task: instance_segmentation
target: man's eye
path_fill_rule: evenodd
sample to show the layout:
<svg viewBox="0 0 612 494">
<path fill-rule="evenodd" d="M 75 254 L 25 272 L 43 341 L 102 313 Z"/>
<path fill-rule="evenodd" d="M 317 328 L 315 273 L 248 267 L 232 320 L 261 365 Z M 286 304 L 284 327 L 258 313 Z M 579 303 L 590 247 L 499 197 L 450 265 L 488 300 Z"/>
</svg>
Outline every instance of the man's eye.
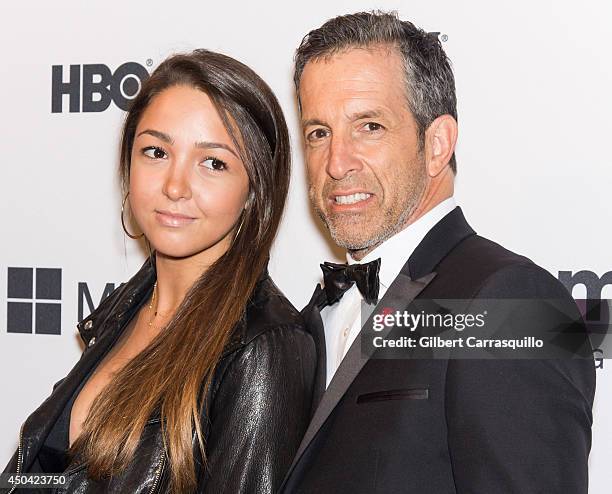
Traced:
<svg viewBox="0 0 612 494">
<path fill-rule="evenodd" d="M 311 141 L 325 138 L 328 134 L 328 133 L 325 129 L 321 128 L 317 128 L 311 132 L 307 135 L 307 139 Z"/>
<path fill-rule="evenodd" d="M 217 171 L 221 171 L 225 169 L 226 169 L 226 163 L 223 161 L 217 158 L 212 157 L 208 157 L 202 162 L 203 166 L 209 169 Z"/>
<path fill-rule="evenodd" d="M 167 155 L 163 149 L 155 146 L 151 146 L 151 147 L 144 148 L 142 152 L 146 156 L 153 159 L 164 159 Z"/>
<path fill-rule="evenodd" d="M 383 127 L 381 124 L 374 122 L 367 122 L 364 126 L 365 130 L 372 132 L 374 132 L 383 129 Z"/>
</svg>

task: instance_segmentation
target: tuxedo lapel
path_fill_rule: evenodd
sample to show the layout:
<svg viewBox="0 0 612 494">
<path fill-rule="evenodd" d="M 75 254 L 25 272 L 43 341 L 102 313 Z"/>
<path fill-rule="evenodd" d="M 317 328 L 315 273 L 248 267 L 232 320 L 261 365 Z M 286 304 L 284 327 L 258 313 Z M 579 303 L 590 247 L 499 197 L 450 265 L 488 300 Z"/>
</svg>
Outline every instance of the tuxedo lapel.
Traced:
<svg viewBox="0 0 612 494">
<path fill-rule="evenodd" d="M 412 279 L 417 279 L 435 270 L 437 265 L 461 242 L 468 237 L 475 235 L 474 230 L 470 227 L 465 218 L 460 207 L 456 207 L 437 223 L 425 236 L 416 248 L 410 257 L 407 264 L 401 271 L 407 272 Z"/>
<path fill-rule="evenodd" d="M 318 406 L 298 450 L 291 468 L 290 472 L 335 407 L 344 395 L 351 384 L 373 353 L 374 347 L 364 349 L 365 355 L 361 350 L 361 340 L 359 335 L 354 341 L 331 381 Z M 435 272 L 414 281 L 402 270 L 377 305 L 379 307 L 389 308 L 392 312 L 404 310 L 412 301 L 431 281 L 435 276 Z M 373 318 L 376 311 L 373 311 L 361 329 L 362 332 L 372 330 Z M 379 333 L 383 338 L 393 328 L 389 327 Z"/>
<path fill-rule="evenodd" d="M 312 336 L 314 341 L 317 354 L 317 361 L 314 390 L 312 403 L 311 416 L 316 409 L 325 391 L 326 385 L 326 347 L 324 329 L 320 311 L 324 305 L 325 299 L 325 292 L 319 283 L 317 284 L 310 301 L 301 312 L 306 325 Z"/>
</svg>

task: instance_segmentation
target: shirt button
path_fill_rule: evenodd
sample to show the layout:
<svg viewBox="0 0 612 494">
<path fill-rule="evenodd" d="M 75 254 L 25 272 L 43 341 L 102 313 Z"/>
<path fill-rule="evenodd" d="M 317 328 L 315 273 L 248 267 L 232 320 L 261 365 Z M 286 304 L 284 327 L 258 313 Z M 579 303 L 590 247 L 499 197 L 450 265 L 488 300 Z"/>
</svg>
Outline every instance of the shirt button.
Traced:
<svg viewBox="0 0 612 494">
<path fill-rule="evenodd" d="M 92 337 L 88 344 L 88 347 L 92 347 L 95 343 L 96 341 L 96 337 L 94 337 L 96 336 Z"/>
<path fill-rule="evenodd" d="M 90 320 L 85 323 L 84 329 L 88 330 L 92 328 L 93 324 L 94 323 Z"/>
<path fill-rule="evenodd" d="M 349 332 L 349 328 L 347 328 L 349 327 L 345 328 L 343 332 L 343 336 L 346 338 Z"/>
</svg>

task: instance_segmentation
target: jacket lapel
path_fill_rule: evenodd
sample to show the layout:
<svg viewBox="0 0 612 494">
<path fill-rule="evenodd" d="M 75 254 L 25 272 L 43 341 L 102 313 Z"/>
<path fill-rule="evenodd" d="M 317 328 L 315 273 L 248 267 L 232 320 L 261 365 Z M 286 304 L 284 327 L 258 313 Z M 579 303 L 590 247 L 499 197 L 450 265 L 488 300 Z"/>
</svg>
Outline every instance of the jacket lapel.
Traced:
<svg viewBox="0 0 612 494">
<path fill-rule="evenodd" d="M 374 351 L 373 347 L 364 348 L 365 355 L 361 350 L 361 340 L 358 336 L 354 341 L 331 381 L 320 402 L 295 456 L 290 472 L 333 410 L 370 357 Z M 412 280 L 406 273 L 401 272 L 391 285 L 377 306 L 387 308 L 394 312 L 404 310 L 412 301 L 431 281 L 435 276 L 435 272 L 416 280 Z M 376 313 L 375 309 L 361 328 L 361 332 L 368 332 L 372 330 L 373 318 Z M 393 328 L 389 327 L 378 333 L 383 337 Z M 322 325 L 319 314 L 319 322 L 322 330 Z"/>
<path fill-rule="evenodd" d="M 325 292 L 319 283 L 317 285 L 309 302 L 301 312 L 306 325 L 312 336 L 314 341 L 317 354 L 317 362 L 314 391 L 313 396 L 311 414 L 315 411 L 325 391 L 326 379 L 326 348 L 323 323 L 320 312 L 325 300 Z"/>
<path fill-rule="evenodd" d="M 407 264 L 402 270 L 403 271 L 407 268 L 409 276 L 413 279 L 419 278 L 436 269 L 436 267 L 458 244 L 466 238 L 475 235 L 475 231 L 470 227 L 465 218 L 460 207 L 456 207 L 437 223 L 426 235 L 416 248 L 410 257 Z"/>
</svg>

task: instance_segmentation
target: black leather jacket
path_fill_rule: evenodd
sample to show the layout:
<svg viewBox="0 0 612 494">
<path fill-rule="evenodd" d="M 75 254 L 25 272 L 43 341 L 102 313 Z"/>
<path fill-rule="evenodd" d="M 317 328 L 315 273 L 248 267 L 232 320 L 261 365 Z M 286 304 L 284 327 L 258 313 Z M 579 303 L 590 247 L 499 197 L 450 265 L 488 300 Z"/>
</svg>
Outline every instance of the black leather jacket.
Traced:
<svg viewBox="0 0 612 494">
<path fill-rule="evenodd" d="M 316 357 L 313 339 L 305 330 L 299 314 L 265 273 L 257 284 L 242 322 L 238 324 L 217 367 L 207 398 L 207 416 L 202 418 L 206 443 L 207 467 L 201 467 L 194 437 L 198 482 L 197 493 L 273 493 L 279 488 L 308 425 L 314 380 Z M 4 472 L 42 472 L 37 455 L 51 428 L 82 380 L 118 338 L 125 325 L 148 298 L 155 278 L 155 269 L 147 262 L 136 275 L 106 298 L 95 311 L 77 326 L 86 346 L 81 358 L 68 375 L 54 386 L 52 393 L 41 406 L 28 417 L 20 430 L 19 447 Z M 153 416 L 146 425 L 136 457 L 127 469 L 109 480 L 96 482 L 89 478 L 84 464 L 67 470 L 67 489 L 57 492 L 78 493 L 138 493 L 169 492 L 169 467 L 163 445 L 159 416 Z M 16 492 L 39 492 L 21 489 Z"/>
</svg>

